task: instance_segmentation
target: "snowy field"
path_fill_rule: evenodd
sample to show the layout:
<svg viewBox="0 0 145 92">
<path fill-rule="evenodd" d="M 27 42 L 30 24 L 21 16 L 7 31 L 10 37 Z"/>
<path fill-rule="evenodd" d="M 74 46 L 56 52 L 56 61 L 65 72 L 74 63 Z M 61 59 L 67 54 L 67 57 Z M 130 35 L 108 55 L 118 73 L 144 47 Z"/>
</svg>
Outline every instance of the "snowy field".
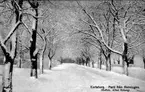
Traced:
<svg viewBox="0 0 145 92">
<path fill-rule="evenodd" d="M 46 69 L 43 75 L 39 75 L 39 77 L 38 79 L 30 78 L 29 73 L 30 73 L 30 69 L 22 69 L 14 68 L 13 87 L 13 92 L 145 92 L 145 82 L 141 80 L 113 72 L 108 72 L 104 70 L 95 69 L 84 66 L 82 66 L 74 64 L 63 64 L 56 67 L 54 67 L 51 71 Z M 102 88 L 104 88 L 104 90 L 109 90 L 107 91 L 103 91 Z M 132 88 L 126 88 L 127 86 Z M 126 86 L 125 88 L 123 87 Z M 115 90 L 117 91 L 112 91 Z"/>
</svg>

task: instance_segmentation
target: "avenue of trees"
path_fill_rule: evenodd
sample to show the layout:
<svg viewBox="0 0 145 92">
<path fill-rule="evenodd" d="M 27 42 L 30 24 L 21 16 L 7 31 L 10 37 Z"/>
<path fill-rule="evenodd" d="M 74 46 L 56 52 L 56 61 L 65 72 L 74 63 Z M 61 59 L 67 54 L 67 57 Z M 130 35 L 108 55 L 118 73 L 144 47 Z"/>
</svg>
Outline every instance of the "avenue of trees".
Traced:
<svg viewBox="0 0 145 92">
<path fill-rule="evenodd" d="M 64 59 L 60 56 L 60 61 L 70 62 L 69 61 L 76 63 L 94 67 L 94 63 L 98 63 L 98 66 L 101 70 L 101 66 L 104 62 L 107 71 L 111 71 L 111 55 L 115 54 L 121 57 L 123 61 L 122 66 L 124 70 L 124 74 L 128 75 L 128 68 L 130 63 L 130 59 L 136 54 L 141 54 L 144 58 L 145 62 L 145 46 L 144 42 L 145 34 L 144 28 L 145 22 L 145 2 L 142 0 L 117 0 L 79 1 L 68 1 L 34 0 L 2 0 L 0 3 L 0 46 L 4 57 L 3 62 L 4 69 L 3 70 L 3 87 L 2 92 L 12 92 L 12 82 L 13 66 L 15 62 L 20 69 L 22 66 L 24 61 L 30 62 L 29 65 L 31 70 L 29 75 L 32 77 L 38 78 L 38 67 L 40 70 L 40 74 L 43 74 L 44 66 L 45 63 L 44 60 L 47 55 L 48 61 L 48 69 L 51 69 L 54 57 L 57 56 L 57 50 L 64 47 L 64 42 L 67 42 L 73 44 L 75 49 L 76 47 L 79 52 L 79 55 L 77 54 L 75 59 L 70 59 L 68 58 Z M 93 60 L 94 57 L 98 57 L 98 61 Z M 91 48 L 94 47 L 94 49 Z M 28 57 L 28 59 L 25 58 Z"/>
<path fill-rule="evenodd" d="M 88 28 L 84 29 L 79 29 L 78 27 L 78 33 L 82 33 L 82 34 L 86 35 L 83 40 L 91 44 L 100 50 L 100 57 L 102 54 L 105 58 L 106 71 L 107 70 L 111 71 L 111 54 L 114 53 L 121 56 L 123 61 L 122 64 L 124 65 L 122 65 L 124 69 L 124 74 L 128 75 L 128 69 L 130 61 L 130 57 L 132 57 L 132 55 L 137 53 L 137 48 L 136 50 L 135 48 L 136 52 L 133 53 L 132 49 L 141 45 L 143 45 L 144 41 L 143 38 L 144 40 L 144 11 L 143 7 L 144 3 L 143 1 L 129 1 L 121 0 L 119 1 L 115 0 L 111 0 L 107 1 L 106 0 L 102 1 L 98 1 L 96 4 L 94 0 L 93 6 L 91 3 L 90 5 L 80 1 L 81 2 L 77 2 L 79 6 L 81 11 L 86 15 L 86 18 L 82 19 L 79 19 L 83 22 L 87 25 L 88 25 Z M 99 65 L 101 69 L 101 66 L 102 60 L 100 60 Z"/>
<path fill-rule="evenodd" d="M 49 24 L 47 23 L 49 22 L 44 20 L 48 17 L 48 6 L 47 8 L 42 6 L 46 2 L 44 1 L 40 2 L 36 0 L 5 0 L 1 2 L 0 1 L 1 7 L 1 19 L 1 24 L 0 43 L 1 49 L 3 53 L 4 57 L 4 61 L 3 62 L 4 66 L 3 73 L 3 81 L 2 86 L 3 84 L 2 92 L 12 92 L 12 81 L 13 65 L 15 62 L 16 57 L 18 57 L 17 63 L 18 67 L 22 68 L 22 59 L 24 59 L 25 50 L 29 55 L 31 64 L 31 68 L 30 77 L 34 76 L 36 79 L 38 76 L 37 67 L 38 60 L 39 59 L 40 64 L 40 73 L 43 73 L 43 65 L 44 53 L 47 53 L 48 58 L 50 59 L 49 64 L 51 64 L 52 59 L 55 54 L 59 40 L 55 40 L 56 34 L 56 32 L 54 32 L 53 27 L 49 26 L 51 27 L 46 28 L 47 25 L 43 24 L 42 22 Z M 49 48 L 47 52 L 45 52 L 46 48 Z M 40 41 L 40 39 L 42 43 L 39 43 L 38 40 Z M 51 67 L 51 65 L 47 66 Z M 46 45 L 49 44 L 49 46 Z M 38 54 L 39 56 L 39 58 L 38 58 Z"/>
</svg>

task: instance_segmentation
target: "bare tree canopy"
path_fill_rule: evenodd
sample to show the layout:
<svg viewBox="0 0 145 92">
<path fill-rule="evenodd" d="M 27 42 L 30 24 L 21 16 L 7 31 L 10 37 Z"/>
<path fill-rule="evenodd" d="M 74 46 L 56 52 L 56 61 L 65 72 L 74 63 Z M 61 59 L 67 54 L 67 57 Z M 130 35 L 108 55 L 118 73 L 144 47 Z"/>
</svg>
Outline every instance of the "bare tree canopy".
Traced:
<svg viewBox="0 0 145 92">
<path fill-rule="evenodd" d="M 50 72 L 54 67 L 60 64 L 65 63 L 75 63 L 81 65 L 85 65 L 89 67 L 95 68 L 95 64 L 100 70 L 105 66 L 105 71 L 112 71 L 113 68 L 120 65 L 125 75 L 129 75 L 129 68 L 135 66 L 136 61 L 136 56 L 140 55 L 139 59 L 144 67 L 145 69 L 145 26 L 145 0 L 87 0 L 74 1 L 42 0 L 1 0 L 0 5 L 0 57 L 2 57 L 3 70 L 2 79 L 2 92 L 12 92 L 13 88 L 12 83 L 13 74 L 13 70 L 14 66 L 21 68 L 30 68 L 30 77 L 39 78 L 39 75 L 45 73 L 44 69 L 49 69 Z"/>
</svg>

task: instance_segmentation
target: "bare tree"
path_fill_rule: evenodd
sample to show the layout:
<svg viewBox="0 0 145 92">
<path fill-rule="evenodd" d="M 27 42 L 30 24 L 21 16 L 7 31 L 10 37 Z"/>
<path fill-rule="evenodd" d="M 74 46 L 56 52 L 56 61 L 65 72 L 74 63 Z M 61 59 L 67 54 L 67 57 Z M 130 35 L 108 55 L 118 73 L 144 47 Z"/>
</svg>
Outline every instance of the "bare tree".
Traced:
<svg viewBox="0 0 145 92">
<path fill-rule="evenodd" d="M 57 47 L 58 49 L 59 40 L 56 39 L 56 35 L 57 36 L 55 32 L 54 31 L 53 29 L 51 32 L 50 30 L 50 33 L 47 39 L 48 43 L 48 50 L 47 48 L 48 52 L 49 63 L 48 68 L 51 69 L 52 65 L 52 60 L 56 53 Z"/>
<path fill-rule="evenodd" d="M 29 3 L 33 9 L 33 11 L 35 18 L 33 18 L 32 27 L 32 34 L 31 35 L 32 37 L 30 41 L 31 44 L 30 49 L 30 53 L 31 67 L 31 71 L 30 76 L 32 76 L 30 77 L 35 76 L 36 79 L 38 77 L 37 72 L 37 58 L 38 50 L 40 49 L 36 48 L 36 37 L 37 39 L 36 35 L 37 36 L 38 22 L 38 17 L 37 19 L 38 15 L 38 8 L 39 4 L 37 0 L 31 1 L 32 0 L 28 0 Z"/>
<path fill-rule="evenodd" d="M 16 54 L 16 48 L 17 44 L 16 39 L 16 32 L 15 32 L 18 27 L 21 23 L 22 19 L 22 14 L 21 16 L 22 12 L 20 11 L 22 8 L 23 0 L 19 1 L 21 0 L 16 1 L 14 0 L 9 1 L 11 2 L 7 2 L 7 1 L 3 3 L 8 3 L 11 7 L 12 8 L 14 9 L 14 17 L 12 18 L 12 22 L 11 22 L 12 24 L 11 29 L 7 36 L 6 35 L 5 39 L 2 39 L 1 35 L 0 38 L 0 45 L 5 57 L 4 58 L 4 64 L 3 79 L 3 89 L 2 89 L 3 91 L 1 92 L 12 92 L 12 81 L 13 65 Z M 6 48 L 6 43 L 7 43 L 10 38 L 10 49 L 9 51 L 7 46 Z"/>
<path fill-rule="evenodd" d="M 134 29 L 136 28 L 132 28 L 134 27 L 138 27 L 136 25 L 137 21 L 140 21 L 140 18 L 138 18 L 138 15 L 134 15 L 137 13 L 136 12 L 130 13 L 130 11 L 133 11 L 136 6 L 133 1 L 123 2 L 121 2 L 122 6 L 120 8 L 116 8 L 117 6 L 115 4 L 114 0 L 111 0 L 111 4 L 112 8 L 110 8 L 110 12 L 115 19 L 116 17 L 116 22 L 118 23 L 117 27 L 120 29 L 121 37 L 122 35 L 123 45 L 123 49 L 122 56 L 123 62 L 124 72 L 127 76 L 128 75 L 129 59 L 128 61 L 129 57 L 128 56 L 130 48 L 134 47 L 135 46 L 134 44 L 139 38 L 141 34 L 141 31 L 137 32 L 138 35 L 134 37 L 135 36 L 132 36 L 133 40 L 133 41 L 130 42 L 131 36 L 129 36 L 134 34 L 131 34 L 135 31 L 138 31 Z M 141 42 L 137 45 L 136 46 L 142 45 L 141 44 L 145 42 Z M 142 30 L 141 28 L 138 28 L 138 30 Z M 113 12 L 114 11 L 116 12 Z M 123 14 L 120 14 L 121 13 Z"/>
<path fill-rule="evenodd" d="M 103 44 L 102 43 L 100 39 L 101 37 L 100 33 L 98 36 L 98 33 L 95 28 L 91 25 L 89 25 L 90 29 L 86 30 L 83 30 L 79 31 L 79 32 L 84 34 L 88 36 L 84 39 L 92 45 L 96 47 L 98 49 L 103 50 L 99 52 L 102 52 L 102 56 L 103 54 L 106 60 L 105 64 L 106 66 L 106 70 L 109 70 L 110 72 L 111 68 L 111 58 L 110 60 L 111 56 L 111 52 L 108 48 L 104 48 L 105 45 Z M 102 25 L 101 29 L 103 33 L 104 39 L 107 45 L 111 47 L 113 46 L 114 39 L 114 35 L 115 31 L 111 29 L 112 25 L 110 22 L 111 22 L 111 15 L 109 11 L 109 8 L 105 9 L 107 10 L 102 9 L 104 10 L 102 16 L 103 14 L 103 18 L 102 22 L 101 20 L 102 24 L 101 27 Z M 102 7 L 107 6 L 109 7 L 109 3 L 107 2 L 103 2 L 105 3 L 101 3 L 106 5 L 102 5 Z M 89 22 L 90 24 L 92 20 L 91 19 L 87 19 L 90 21 L 87 22 L 83 20 L 82 21 L 88 24 Z M 92 12 L 92 17 L 96 18 L 95 17 L 95 13 L 93 12 Z M 82 8 L 84 8 L 80 5 L 79 4 L 79 3 L 77 4 Z M 97 39 L 94 37 L 98 37 L 98 39 Z M 83 11 L 86 12 L 86 10 Z M 104 22 L 103 21 L 102 23 L 103 20 Z"/>
<path fill-rule="evenodd" d="M 88 45 L 86 44 L 88 43 L 84 44 L 84 47 L 81 52 L 81 55 L 83 59 L 86 66 L 91 66 L 89 64 L 91 56 L 90 53 L 89 49 L 90 49 Z"/>
<path fill-rule="evenodd" d="M 100 49 L 98 60 L 99 60 L 98 63 L 98 68 L 101 69 L 102 69 L 102 50 Z"/>
<path fill-rule="evenodd" d="M 40 74 L 43 74 L 43 70 L 44 66 L 43 68 L 44 64 L 44 56 L 47 46 L 47 37 L 49 34 L 49 30 L 48 32 L 46 31 L 42 28 L 42 30 L 43 34 L 41 34 L 37 32 L 42 39 L 43 41 L 43 46 L 40 51 L 39 53 L 40 53 L 39 57 L 40 67 Z"/>
<path fill-rule="evenodd" d="M 17 39 L 18 37 L 17 42 L 17 54 L 16 58 L 18 58 L 17 65 L 19 68 L 22 68 L 22 62 L 24 59 L 24 53 L 23 49 L 25 46 L 25 49 L 30 49 L 24 45 L 22 41 L 22 38 L 24 38 L 22 35 L 24 31 L 22 28 L 21 30 L 19 26 L 19 31 L 17 31 Z"/>
<path fill-rule="evenodd" d="M 57 36 L 55 29 L 54 31 L 52 27 L 52 30 L 51 27 L 48 31 L 48 28 L 43 28 L 41 29 L 42 33 L 41 34 L 38 32 L 37 32 L 39 36 L 40 36 L 43 41 L 43 44 L 42 49 L 41 47 L 39 52 L 40 54 L 39 58 L 40 60 L 40 73 L 43 73 L 43 68 L 44 56 L 47 52 L 48 59 L 49 57 L 48 64 L 48 68 L 51 69 L 52 60 L 56 52 L 59 42 L 60 41 L 56 39 L 56 35 Z"/>
<path fill-rule="evenodd" d="M 122 44 L 123 48 L 122 52 L 120 51 L 115 50 L 111 45 L 109 45 L 105 37 L 105 35 L 102 28 L 100 27 L 103 26 L 101 22 L 99 24 L 98 22 L 92 14 L 88 13 L 86 9 L 82 7 L 78 2 L 79 7 L 80 6 L 82 10 L 88 17 L 91 21 L 91 23 L 89 22 L 87 22 L 83 20 L 83 22 L 84 22 L 90 26 L 92 26 L 94 28 L 96 33 L 99 33 L 99 35 L 95 34 L 93 34 L 93 32 L 86 31 L 85 33 L 83 30 L 83 33 L 88 35 L 95 39 L 100 41 L 106 48 L 109 52 L 112 52 L 122 56 L 123 60 L 124 73 L 127 75 L 128 75 L 128 70 L 127 70 L 129 65 L 128 58 L 127 53 L 128 55 L 128 45 L 129 45 L 127 40 L 129 31 L 131 31 L 132 27 L 133 26 L 135 25 L 130 22 L 134 19 L 131 19 L 131 15 L 127 12 L 131 10 L 132 10 L 132 6 L 133 6 L 131 2 L 131 4 L 125 3 L 118 9 L 120 9 L 126 5 L 126 9 L 124 9 L 124 15 L 119 15 L 117 14 L 123 11 L 121 11 L 116 9 L 115 5 L 114 4 L 113 0 L 112 0 L 110 4 L 110 2 L 108 3 L 109 5 L 109 11 L 114 18 L 113 27 L 114 27 L 113 30 L 114 30 L 118 28 L 121 34 L 121 37 L 120 37 L 122 41 L 123 45 Z M 111 55 L 108 52 L 107 57 Z M 118 24 L 117 25 L 117 26 L 114 25 Z M 130 26 L 127 25 L 131 24 L 130 25 Z M 135 18 L 137 17 L 132 17 Z M 107 22 L 106 24 L 108 25 Z M 133 21 L 132 23 L 134 23 Z M 110 41 L 109 39 L 108 41 Z"/>
</svg>

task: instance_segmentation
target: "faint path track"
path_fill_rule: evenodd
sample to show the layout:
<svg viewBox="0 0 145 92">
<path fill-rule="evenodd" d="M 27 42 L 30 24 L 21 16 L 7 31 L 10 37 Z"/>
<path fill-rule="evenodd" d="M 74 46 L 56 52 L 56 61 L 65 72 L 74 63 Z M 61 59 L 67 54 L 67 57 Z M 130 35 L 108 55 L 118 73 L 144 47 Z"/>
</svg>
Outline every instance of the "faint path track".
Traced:
<svg viewBox="0 0 145 92">
<path fill-rule="evenodd" d="M 99 88 L 90 88 L 90 86 L 103 86 L 106 88 L 108 88 L 108 86 L 125 86 L 123 85 L 130 86 L 138 86 L 140 87 L 139 91 L 131 89 L 130 90 L 129 92 L 145 92 L 145 87 L 144 89 L 145 83 L 139 80 L 137 80 L 123 75 L 115 74 L 117 73 L 108 72 L 96 69 L 89 68 L 84 66 L 80 66 L 75 64 L 62 64 L 64 65 L 59 65 L 59 66 L 54 68 L 50 71 L 51 70 L 45 70 L 45 72 L 42 76 L 41 74 L 38 79 L 34 79 L 29 77 L 29 74 L 30 70 L 28 69 L 14 69 L 14 91 L 12 92 L 128 92 L 126 91 L 112 91 L 112 89 L 109 91 L 101 91 L 101 89 Z"/>
</svg>

